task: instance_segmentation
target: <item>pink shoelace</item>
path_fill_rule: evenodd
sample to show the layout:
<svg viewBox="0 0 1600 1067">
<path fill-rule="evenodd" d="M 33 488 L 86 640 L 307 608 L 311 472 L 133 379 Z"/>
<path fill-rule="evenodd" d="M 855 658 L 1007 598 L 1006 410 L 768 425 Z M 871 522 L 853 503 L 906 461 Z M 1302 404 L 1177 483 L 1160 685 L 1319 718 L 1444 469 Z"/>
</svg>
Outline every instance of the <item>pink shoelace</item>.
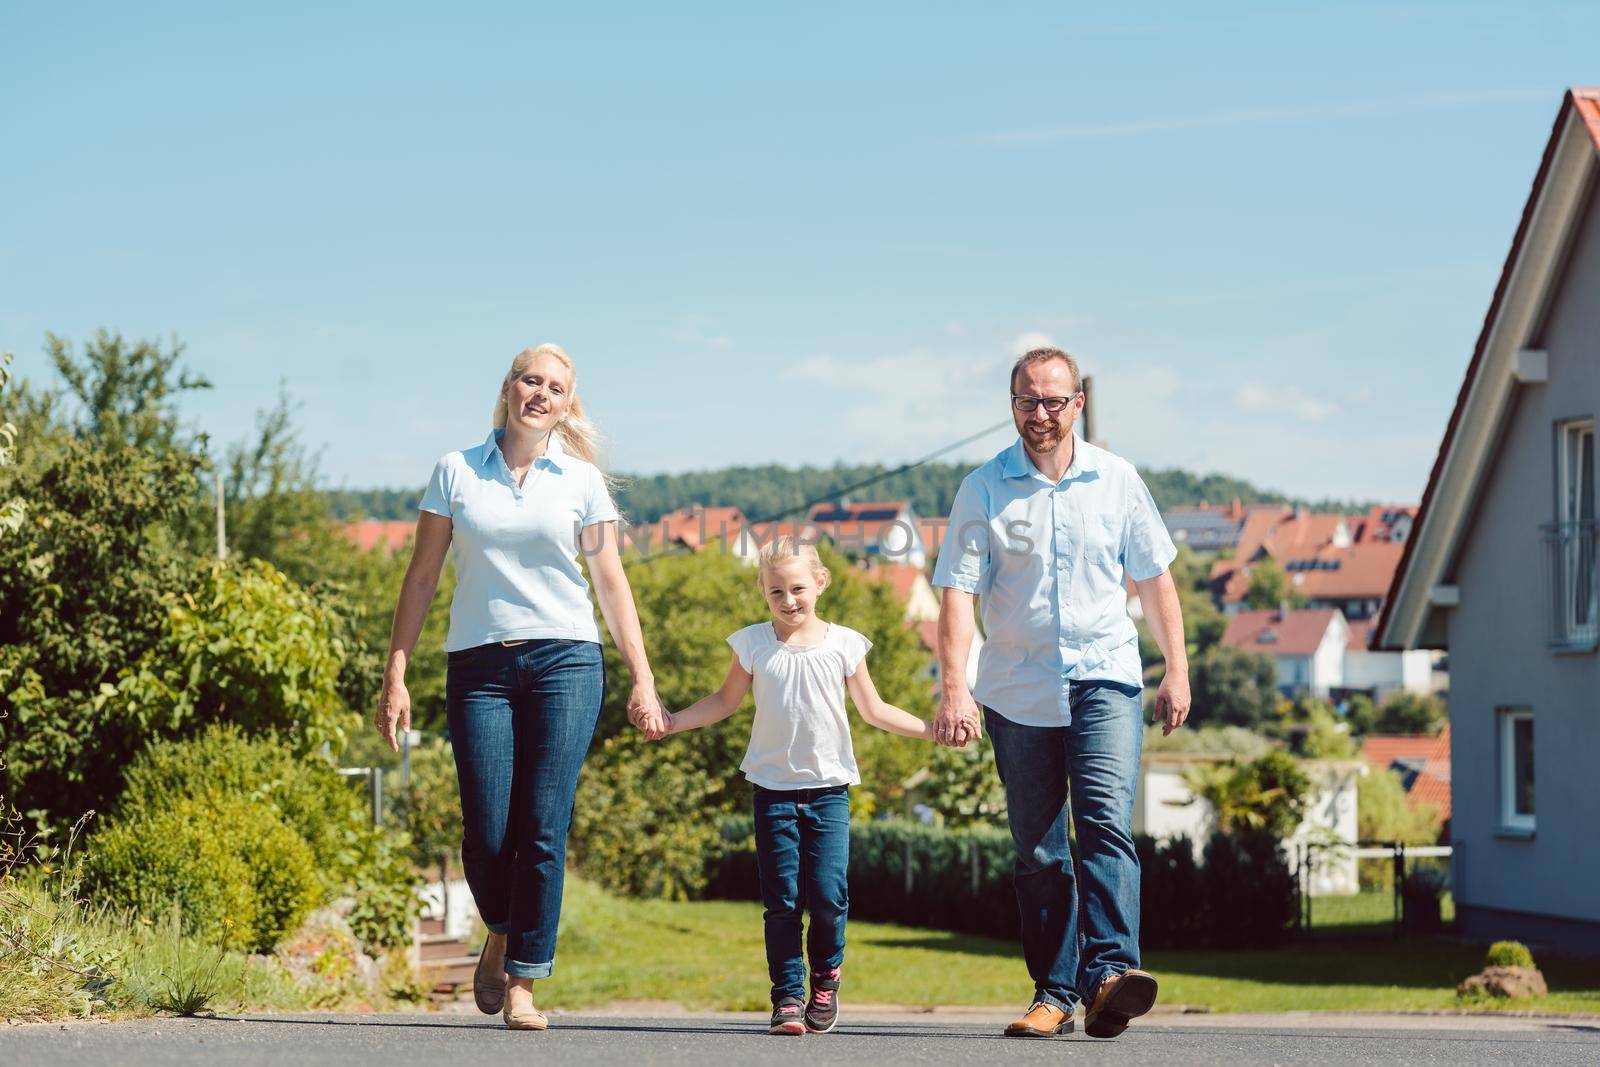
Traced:
<svg viewBox="0 0 1600 1067">
<path fill-rule="evenodd" d="M 830 1005 L 834 991 L 825 989 L 819 989 L 813 991 L 813 997 L 819 1006 L 825 1008 Z"/>
</svg>

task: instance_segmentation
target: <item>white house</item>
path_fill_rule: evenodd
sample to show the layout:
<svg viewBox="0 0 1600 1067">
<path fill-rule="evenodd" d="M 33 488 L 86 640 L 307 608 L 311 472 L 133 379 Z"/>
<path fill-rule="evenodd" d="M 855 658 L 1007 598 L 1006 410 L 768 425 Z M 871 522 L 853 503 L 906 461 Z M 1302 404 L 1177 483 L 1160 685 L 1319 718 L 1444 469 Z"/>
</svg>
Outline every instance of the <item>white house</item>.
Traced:
<svg viewBox="0 0 1600 1067">
<path fill-rule="evenodd" d="M 1600 87 L 1565 94 L 1452 411 L 1414 527 L 1377 628 L 1377 646 L 1394 650 L 1449 649 L 1453 679 L 1450 714 L 1452 882 L 1458 932 L 1475 939 L 1513 938 L 1550 944 L 1572 953 L 1600 953 L 1600 848 L 1595 847 L 1595 770 L 1600 760 L 1600 568 L 1597 564 L 1596 426 L 1600 423 Z"/>
<path fill-rule="evenodd" d="M 1357 781 L 1369 771 L 1363 760 L 1301 760 L 1299 766 L 1313 782 L 1313 795 L 1304 820 L 1294 835 L 1283 846 L 1292 867 L 1302 843 L 1347 844 L 1351 849 L 1327 850 L 1314 866 L 1310 889 L 1313 895 L 1353 894 L 1359 891 L 1357 862 L 1352 848 L 1359 839 L 1357 816 Z M 1227 757 L 1195 754 L 1147 753 L 1143 759 L 1135 800 L 1133 830 L 1163 841 L 1186 836 L 1194 845 L 1197 860 L 1214 827 L 1211 805 L 1196 798 L 1183 779 L 1195 767 L 1221 762 Z"/>
<path fill-rule="evenodd" d="M 1271 657 L 1276 664 L 1278 689 L 1290 696 L 1305 692 L 1326 700 L 1334 690 L 1345 686 L 1344 665 L 1350 630 L 1343 616 L 1336 608 L 1296 610 L 1258 610 L 1240 611 L 1231 616 L 1221 641 L 1225 644 Z"/>
</svg>

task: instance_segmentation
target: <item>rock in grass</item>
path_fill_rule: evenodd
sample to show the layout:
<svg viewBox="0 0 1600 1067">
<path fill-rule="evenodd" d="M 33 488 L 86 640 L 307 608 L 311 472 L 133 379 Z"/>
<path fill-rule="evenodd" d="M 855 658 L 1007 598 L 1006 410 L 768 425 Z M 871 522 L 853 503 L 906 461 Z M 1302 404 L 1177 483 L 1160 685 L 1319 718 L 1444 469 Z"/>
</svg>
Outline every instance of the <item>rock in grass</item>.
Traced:
<svg viewBox="0 0 1600 1067">
<path fill-rule="evenodd" d="M 1519 999 L 1545 996 L 1548 992 L 1546 982 L 1538 968 L 1513 966 L 1497 966 L 1487 968 L 1478 974 L 1467 978 L 1458 988 L 1458 995 L 1467 998 L 1485 996 L 1504 999 Z"/>
</svg>

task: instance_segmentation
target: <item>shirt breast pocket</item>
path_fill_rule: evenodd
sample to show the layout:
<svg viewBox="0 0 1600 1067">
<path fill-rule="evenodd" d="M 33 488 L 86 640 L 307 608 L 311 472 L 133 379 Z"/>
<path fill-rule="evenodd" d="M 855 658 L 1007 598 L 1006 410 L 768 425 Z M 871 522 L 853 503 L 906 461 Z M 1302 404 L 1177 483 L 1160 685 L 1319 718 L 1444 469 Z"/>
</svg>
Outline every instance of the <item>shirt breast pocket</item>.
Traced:
<svg viewBox="0 0 1600 1067">
<path fill-rule="evenodd" d="M 1118 565 L 1122 557 L 1123 540 L 1126 529 L 1126 519 L 1121 513 L 1087 513 L 1085 517 L 1085 561 L 1094 564 L 1108 566 Z"/>
</svg>

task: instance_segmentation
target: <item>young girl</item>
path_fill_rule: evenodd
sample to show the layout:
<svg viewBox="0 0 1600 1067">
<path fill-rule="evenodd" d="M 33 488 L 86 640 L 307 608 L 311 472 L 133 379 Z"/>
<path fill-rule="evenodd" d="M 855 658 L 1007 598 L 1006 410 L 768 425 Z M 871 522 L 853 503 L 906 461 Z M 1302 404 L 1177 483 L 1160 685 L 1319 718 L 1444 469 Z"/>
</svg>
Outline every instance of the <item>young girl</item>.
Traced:
<svg viewBox="0 0 1600 1067">
<path fill-rule="evenodd" d="M 770 1034 L 828 1033 L 836 1024 L 848 896 L 849 785 L 859 783 L 845 707 L 846 690 L 866 723 L 894 734 L 932 740 L 934 725 L 880 699 L 863 658 L 872 645 L 862 634 L 818 618 L 814 605 L 830 579 L 813 546 L 785 535 L 761 549 L 757 577 L 772 614 L 772 621 L 746 627 L 726 638 L 734 653 L 721 690 L 670 717 L 670 732 L 677 733 L 718 722 L 733 714 L 753 684 L 756 707 L 749 750 L 740 768 L 753 785 L 756 847 L 765 921 L 765 940 L 773 1006 Z M 801 952 L 802 906 L 811 912 L 806 952 L 810 965 L 810 999 L 805 1001 L 805 960 Z"/>
</svg>

